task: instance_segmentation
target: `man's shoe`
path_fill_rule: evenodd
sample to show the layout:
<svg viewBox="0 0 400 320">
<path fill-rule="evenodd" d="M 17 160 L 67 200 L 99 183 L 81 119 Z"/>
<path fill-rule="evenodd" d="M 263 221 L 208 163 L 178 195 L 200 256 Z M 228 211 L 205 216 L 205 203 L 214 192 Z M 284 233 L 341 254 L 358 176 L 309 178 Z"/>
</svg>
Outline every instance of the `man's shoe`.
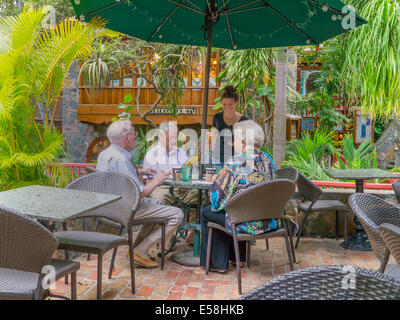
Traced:
<svg viewBox="0 0 400 320">
<path fill-rule="evenodd" d="M 141 256 L 135 252 L 134 255 L 134 261 L 141 266 L 145 268 L 156 268 L 158 265 L 159 264 L 155 262 L 150 259 L 149 257 L 145 258 Z"/>
</svg>

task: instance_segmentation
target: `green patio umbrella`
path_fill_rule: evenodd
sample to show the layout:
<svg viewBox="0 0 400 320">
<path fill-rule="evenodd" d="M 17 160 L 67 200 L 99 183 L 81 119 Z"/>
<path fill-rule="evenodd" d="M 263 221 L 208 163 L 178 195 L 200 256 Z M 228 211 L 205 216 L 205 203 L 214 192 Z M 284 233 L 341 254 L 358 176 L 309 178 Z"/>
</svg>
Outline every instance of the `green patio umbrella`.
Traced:
<svg viewBox="0 0 400 320">
<path fill-rule="evenodd" d="M 107 28 L 152 42 L 170 43 L 188 45 L 207 46 L 206 70 L 202 129 L 206 128 L 211 51 L 211 47 L 234 49 L 281 47 L 312 44 L 317 45 L 328 39 L 367 22 L 353 12 L 349 11 L 341 1 L 337 0 L 160 0 L 70 0 L 79 19 L 83 21 L 89 21 L 97 15 L 108 21 Z M 202 140 L 202 152 L 204 146 Z"/>
</svg>

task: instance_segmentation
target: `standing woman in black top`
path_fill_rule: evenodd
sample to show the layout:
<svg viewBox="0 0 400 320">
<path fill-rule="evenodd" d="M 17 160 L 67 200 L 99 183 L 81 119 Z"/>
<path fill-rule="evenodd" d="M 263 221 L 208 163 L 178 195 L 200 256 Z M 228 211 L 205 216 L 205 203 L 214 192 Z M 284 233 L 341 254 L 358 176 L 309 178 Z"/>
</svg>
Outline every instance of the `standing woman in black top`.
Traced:
<svg viewBox="0 0 400 320">
<path fill-rule="evenodd" d="M 223 111 L 215 115 L 213 119 L 212 130 L 212 137 L 213 163 L 222 165 L 231 159 L 234 153 L 233 144 L 228 144 L 229 140 L 234 140 L 233 131 L 233 125 L 238 122 L 248 120 L 250 119 L 236 111 L 236 107 L 239 100 L 239 97 L 234 86 L 229 85 L 225 87 L 221 97 Z M 232 139 L 225 139 L 224 134 L 220 133 L 225 129 L 229 130 L 232 137 Z M 217 147 L 218 139 L 220 144 L 219 151 L 219 159 L 218 156 Z"/>
</svg>

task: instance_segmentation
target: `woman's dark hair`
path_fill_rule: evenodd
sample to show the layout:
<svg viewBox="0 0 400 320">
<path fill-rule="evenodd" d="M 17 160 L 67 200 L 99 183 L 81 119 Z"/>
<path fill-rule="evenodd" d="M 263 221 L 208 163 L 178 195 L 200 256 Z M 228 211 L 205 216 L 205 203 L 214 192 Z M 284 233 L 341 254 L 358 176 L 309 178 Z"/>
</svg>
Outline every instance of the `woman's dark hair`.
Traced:
<svg viewBox="0 0 400 320">
<path fill-rule="evenodd" d="M 230 98 L 235 100 L 235 102 L 238 102 L 239 98 L 238 94 L 237 94 L 235 86 L 229 85 L 225 87 L 221 96 L 221 100 L 225 98 Z"/>
</svg>

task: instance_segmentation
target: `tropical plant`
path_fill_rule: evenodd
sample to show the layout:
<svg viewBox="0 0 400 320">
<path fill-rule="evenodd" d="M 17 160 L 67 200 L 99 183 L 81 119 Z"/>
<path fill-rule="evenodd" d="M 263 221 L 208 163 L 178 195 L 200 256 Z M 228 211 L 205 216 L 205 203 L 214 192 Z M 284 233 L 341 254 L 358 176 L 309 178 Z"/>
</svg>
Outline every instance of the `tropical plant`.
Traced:
<svg viewBox="0 0 400 320">
<path fill-rule="evenodd" d="M 371 139 L 366 139 L 356 148 L 354 144 L 353 139 L 351 135 L 346 135 L 343 141 L 342 153 L 344 157 L 344 161 L 341 157 L 338 158 L 338 162 L 341 169 L 360 169 L 377 168 L 377 157 L 376 150 L 373 143 L 372 144 Z"/>
<path fill-rule="evenodd" d="M 92 47 L 91 52 L 91 56 L 83 62 L 80 71 L 79 76 L 82 76 L 83 84 L 92 88 L 99 88 L 110 85 L 109 84 L 115 69 L 120 70 L 120 65 L 118 60 L 116 56 L 118 52 L 112 45 L 108 44 L 104 44 L 100 38 Z"/>
<path fill-rule="evenodd" d="M 0 172 L 0 189 L 6 189 L 19 187 L 25 185 L 43 183 L 46 178 L 46 172 L 44 167 L 53 161 L 58 153 L 62 152 L 63 140 L 62 136 L 53 126 L 54 113 L 67 72 L 75 59 L 90 54 L 91 44 L 97 37 L 106 35 L 106 30 L 102 29 L 104 24 L 97 20 L 87 24 L 83 24 L 75 20 L 66 20 L 50 30 L 43 30 L 42 23 L 48 12 L 46 8 L 34 8 L 26 3 L 21 13 L 17 16 L 4 17 L 0 21 Z M 42 124 L 34 121 L 34 115 L 39 104 L 43 105 L 45 112 L 45 118 Z"/>
<path fill-rule="evenodd" d="M 286 153 L 289 161 L 294 158 L 300 158 L 308 161 L 313 154 L 318 162 L 322 160 L 327 156 L 334 155 L 337 153 L 336 144 L 334 137 L 335 133 L 331 132 L 321 129 L 316 129 L 314 133 L 308 132 L 302 132 L 301 139 L 295 139 L 289 141 Z"/>
<path fill-rule="evenodd" d="M 287 159 L 283 164 L 284 167 L 292 166 L 310 178 L 318 180 L 333 180 L 323 171 L 329 165 L 329 161 L 327 161 L 331 156 L 337 154 L 336 143 L 334 140 L 334 132 L 329 132 L 325 130 L 316 129 L 313 134 L 309 132 L 303 132 L 300 139 L 291 140 L 288 144 L 286 153 Z"/>
<path fill-rule="evenodd" d="M 144 158 L 146 154 L 150 148 L 153 142 L 146 138 L 149 131 L 149 127 L 147 126 L 143 127 L 139 126 L 138 129 L 138 136 L 136 139 L 135 144 L 135 148 L 132 152 L 132 162 L 135 166 L 143 163 Z"/>
<path fill-rule="evenodd" d="M 354 106 L 361 105 L 366 112 L 373 116 L 389 116 L 400 113 L 400 102 L 399 98 L 400 84 L 400 74 L 398 68 L 400 64 L 400 8 L 398 0 L 348 0 L 347 3 L 354 5 L 359 15 L 366 19 L 368 23 L 339 37 L 332 54 L 341 59 L 339 71 L 341 75 L 341 82 L 345 92 L 349 95 L 349 104 Z"/>
<path fill-rule="evenodd" d="M 289 90 L 288 107 L 290 113 L 299 114 L 306 114 L 307 111 L 315 114 L 318 120 L 319 127 L 326 130 L 330 131 L 337 125 L 345 126 L 350 120 L 347 116 L 335 110 L 334 108 L 338 103 L 337 96 L 332 96 L 323 84 L 314 91 L 309 93 L 306 95 L 302 95 L 292 90 Z"/>
</svg>

